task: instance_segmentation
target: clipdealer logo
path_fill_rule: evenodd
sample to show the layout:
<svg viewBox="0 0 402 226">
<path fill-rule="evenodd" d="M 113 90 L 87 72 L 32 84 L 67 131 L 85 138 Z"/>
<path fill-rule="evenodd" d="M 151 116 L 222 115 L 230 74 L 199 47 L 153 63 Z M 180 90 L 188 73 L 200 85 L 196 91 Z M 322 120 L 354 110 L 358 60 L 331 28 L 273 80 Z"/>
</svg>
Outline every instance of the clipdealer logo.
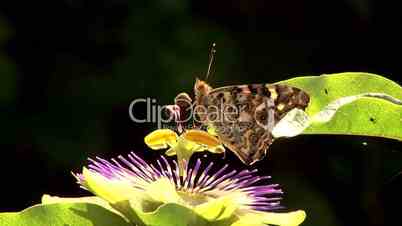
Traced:
<svg viewBox="0 0 402 226">
<path fill-rule="evenodd" d="M 128 111 L 131 120 L 136 123 L 156 123 L 158 128 L 163 128 L 164 124 L 175 122 L 182 126 L 191 120 L 198 123 L 204 124 L 209 123 L 220 122 L 226 124 L 226 129 L 233 129 L 235 125 L 240 126 L 250 126 L 250 123 L 255 124 L 269 131 L 273 128 L 275 123 L 274 118 L 275 113 L 274 108 L 274 102 L 270 99 L 265 100 L 265 103 L 257 106 L 253 112 L 249 112 L 246 108 L 246 104 L 242 106 L 229 104 L 213 105 L 206 106 L 202 105 L 194 105 L 190 102 L 185 105 L 190 107 L 182 109 L 177 105 L 158 105 L 156 99 L 148 97 L 135 99 L 130 103 Z M 138 105 L 142 105 L 140 109 L 143 109 L 145 103 L 146 109 L 146 115 L 141 117 L 135 115 L 134 109 Z M 183 111 L 187 114 L 182 115 Z M 198 117 L 194 117 L 195 113 Z"/>
<path fill-rule="evenodd" d="M 148 98 L 141 98 L 135 99 L 130 103 L 129 108 L 129 116 L 132 121 L 138 123 L 157 123 L 157 128 L 162 128 L 162 124 L 164 123 L 168 123 L 175 119 L 173 114 L 164 114 L 164 112 L 169 112 L 169 109 L 167 105 L 158 105 L 156 99 L 147 97 Z M 134 109 L 137 104 L 143 104 L 145 103 L 146 105 L 146 114 L 145 118 L 141 118 L 137 117 L 134 113 Z"/>
</svg>

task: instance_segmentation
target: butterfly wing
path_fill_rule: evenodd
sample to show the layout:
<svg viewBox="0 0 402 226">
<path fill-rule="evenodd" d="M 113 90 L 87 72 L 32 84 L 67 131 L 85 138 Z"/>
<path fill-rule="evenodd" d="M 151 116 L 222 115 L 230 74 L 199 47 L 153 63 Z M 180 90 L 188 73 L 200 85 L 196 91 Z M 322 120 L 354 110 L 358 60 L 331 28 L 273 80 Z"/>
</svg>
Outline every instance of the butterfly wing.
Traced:
<svg viewBox="0 0 402 226">
<path fill-rule="evenodd" d="M 307 106 L 309 102 L 309 97 L 307 93 L 297 88 L 285 85 L 277 84 L 254 84 L 252 85 L 228 86 L 215 89 L 210 92 L 203 102 L 208 114 L 206 121 L 209 125 L 213 126 L 221 142 L 237 155 L 244 163 L 249 165 L 263 158 L 268 148 L 273 143 L 273 138 L 271 132 L 276 123 L 292 109 L 297 108 L 304 110 Z"/>
</svg>

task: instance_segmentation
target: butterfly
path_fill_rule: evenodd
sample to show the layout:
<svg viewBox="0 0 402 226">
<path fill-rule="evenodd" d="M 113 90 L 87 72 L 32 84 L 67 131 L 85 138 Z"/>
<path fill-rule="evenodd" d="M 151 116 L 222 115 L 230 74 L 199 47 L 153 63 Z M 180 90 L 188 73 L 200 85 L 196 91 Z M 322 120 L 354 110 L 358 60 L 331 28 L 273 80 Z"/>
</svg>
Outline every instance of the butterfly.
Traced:
<svg viewBox="0 0 402 226">
<path fill-rule="evenodd" d="M 267 150 L 272 143 L 274 139 L 271 132 L 275 125 L 279 121 L 291 110 L 295 108 L 305 110 L 309 103 L 309 95 L 301 89 L 283 84 L 263 84 L 233 85 L 213 89 L 207 82 L 197 79 L 194 86 L 194 91 L 195 97 L 193 102 L 189 95 L 185 93 L 178 94 L 175 99 L 175 104 L 181 109 L 189 109 L 192 111 L 182 111 L 184 115 L 192 114 L 195 126 L 212 128 L 213 132 L 223 144 L 235 154 L 245 164 L 250 165 L 262 159 L 266 154 Z M 207 78 L 209 73 L 213 58 L 214 49 L 210 51 L 212 52 L 208 69 Z"/>
</svg>

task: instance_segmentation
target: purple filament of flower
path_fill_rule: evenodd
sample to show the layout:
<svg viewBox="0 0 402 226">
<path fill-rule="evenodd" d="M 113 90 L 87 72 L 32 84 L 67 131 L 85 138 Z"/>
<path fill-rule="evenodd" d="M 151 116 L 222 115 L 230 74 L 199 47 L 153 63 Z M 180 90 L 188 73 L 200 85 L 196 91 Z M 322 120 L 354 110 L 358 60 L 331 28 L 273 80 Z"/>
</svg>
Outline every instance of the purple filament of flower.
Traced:
<svg viewBox="0 0 402 226">
<path fill-rule="evenodd" d="M 215 172 L 212 172 L 213 162 L 209 163 L 205 169 L 201 170 L 201 160 L 197 159 L 194 168 L 185 163 L 184 175 L 180 177 L 177 161 L 173 160 L 173 165 L 163 156 L 157 162 L 157 166 L 148 163 L 132 152 L 128 156 L 128 159 L 118 155 L 118 160 L 114 159 L 108 161 L 98 157 L 95 159 L 89 159 L 90 163 L 88 167 L 90 171 L 97 173 L 110 180 L 129 180 L 134 188 L 140 189 L 144 189 L 143 185 L 157 180 L 161 178 L 166 178 L 180 191 L 210 195 L 215 193 L 220 195 L 225 194 L 230 194 L 230 192 L 240 192 L 248 197 L 247 203 L 241 203 L 253 209 L 263 211 L 275 210 L 281 208 L 280 202 L 282 191 L 277 184 L 272 184 L 254 185 L 258 182 L 264 181 L 271 178 L 268 176 L 256 176 L 257 170 L 243 170 L 239 172 L 235 170 L 227 170 L 228 166 L 227 164 Z M 81 173 L 76 175 L 78 183 L 85 188 L 85 178 Z"/>
</svg>

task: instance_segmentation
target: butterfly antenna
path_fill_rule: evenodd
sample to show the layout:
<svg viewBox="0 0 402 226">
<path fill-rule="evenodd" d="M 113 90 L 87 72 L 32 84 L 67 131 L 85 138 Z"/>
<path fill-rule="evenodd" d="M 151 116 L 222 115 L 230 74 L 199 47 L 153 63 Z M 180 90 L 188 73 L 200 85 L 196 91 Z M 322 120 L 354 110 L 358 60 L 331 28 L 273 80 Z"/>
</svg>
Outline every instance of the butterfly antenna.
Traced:
<svg viewBox="0 0 402 226">
<path fill-rule="evenodd" d="M 209 63 L 207 73 L 205 78 L 205 82 L 207 80 L 209 76 L 211 71 L 212 65 L 214 61 L 216 50 L 216 48 L 215 50 L 216 45 L 217 44 L 213 43 L 210 51 L 209 59 Z"/>
</svg>

